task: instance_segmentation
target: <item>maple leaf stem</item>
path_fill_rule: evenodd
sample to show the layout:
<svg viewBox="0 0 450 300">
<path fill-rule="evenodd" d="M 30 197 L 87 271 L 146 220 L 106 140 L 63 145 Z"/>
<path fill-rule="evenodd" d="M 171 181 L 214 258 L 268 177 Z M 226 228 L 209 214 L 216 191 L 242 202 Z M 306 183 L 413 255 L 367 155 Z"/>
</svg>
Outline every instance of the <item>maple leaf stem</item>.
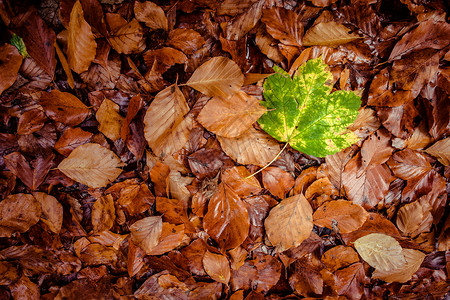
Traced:
<svg viewBox="0 0 450 300">
<path fill-rule="evenodd" d="M 254 176 L 262 171 L 271 165 L 281 154 L 285 149 L 289 143 L 287 141 L 283 147 L 271 161 L 263 167 L 257 171 L 250 175 L 242 179 L 244 180 L 248 179 Z"/>
</svg>

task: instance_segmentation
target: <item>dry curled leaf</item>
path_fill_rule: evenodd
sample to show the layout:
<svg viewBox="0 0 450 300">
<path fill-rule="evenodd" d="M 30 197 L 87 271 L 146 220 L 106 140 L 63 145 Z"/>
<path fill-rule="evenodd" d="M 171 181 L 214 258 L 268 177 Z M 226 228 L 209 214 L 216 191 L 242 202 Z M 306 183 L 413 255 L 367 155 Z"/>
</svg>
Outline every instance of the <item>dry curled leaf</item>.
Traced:
<svg viewBox="0 0 450 300">
<path fill-rule="evenodd" d="M 59 170 L 72 179 L 93 188 L 104 187 L 117 178 L 122 171 L 119 167 L 122 165 L 120 159 L 110 150 L 98 144 L 88 143 L 79 146 L 71 152 L 69 156 L 58 165 Z"/>
</svg>

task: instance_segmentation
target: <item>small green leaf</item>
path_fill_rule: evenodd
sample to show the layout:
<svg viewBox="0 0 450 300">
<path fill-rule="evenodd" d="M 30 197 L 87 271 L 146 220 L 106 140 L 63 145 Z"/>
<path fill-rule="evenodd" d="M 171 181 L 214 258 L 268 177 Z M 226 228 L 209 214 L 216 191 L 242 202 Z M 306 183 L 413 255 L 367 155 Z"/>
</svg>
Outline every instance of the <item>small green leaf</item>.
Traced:
<svg viewBox="0 0 450 300">
<path fill-rule="evenodd" d="M 320 157 L 335 153 L 349 146 L 358 140 L 357 136 L 346 128 L 355 120 L 361 103 L 360 97 L 351 91 L 338 91 L 331 93 L 332 88 L 331 84 L 332 76 L 326 64 L 319 58 L 308 61 L 300 67 L 292 79 L 284 70 L 274 66 L 276 73 L 268 77 L 264 84 L 264 100 L 262 104 L 269 110 L 257 120 L 262 129 L 281 142 L 289 143 L 291 147 L 309 155 Z"/>
<path fill-rule="evenodd" d="M 15 46 L 18 50 L 20 54 L 21 54 L 23 58 L 29 57 L 28 53 L 27 52 L 26 47 L 24 43 L 22 38 L 15 34 L 14 33 L 10 41 L 11 45 Z"/>
</svg>

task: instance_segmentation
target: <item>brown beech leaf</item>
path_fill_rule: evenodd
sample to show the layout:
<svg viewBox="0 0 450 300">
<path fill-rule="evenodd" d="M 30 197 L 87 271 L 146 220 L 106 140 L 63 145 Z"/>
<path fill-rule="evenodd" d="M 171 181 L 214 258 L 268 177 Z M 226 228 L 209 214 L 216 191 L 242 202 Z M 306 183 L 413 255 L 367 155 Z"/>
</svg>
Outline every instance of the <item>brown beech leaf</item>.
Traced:
<svg viewBox="0 0 450 300">
<path fill-rule="evenodd" d="M 372 273 L 372 278 L 376 279 L 380 279 L 387 282 L 399 282 L 401 283 L 409 281 L 412 277 L 413 274 L 417 272 L 423 261 L 426 255 L 420 251 L 411 249 L 403 249 L 403 254 L 405 258 L 406 262 L 405 266 L 396 270 L 384 271 L 377 269 Z"/>
<path fill-rule="evenodd" d="M 105 65 L 94 63 L 90 65 L 88 71 L 81 73 L 80 76 L 85 83 L 93 90 L 114 89 L 118 79 L 119 81 L 121 64 L 119 60 L 115 59 L 112 59 L 107 61 Z"/>
<path fill-rule="evenodd" d="M 115 215 L 114 200 L 112 196 L 109 194 L 96 200 L 92 208 L 91 218 L 94 232 L 99 232 L 111 229 L 114 223 L 115 219 Z"/>
<path fill-rule="evenodd" d="M 110 247 L 105 246 L 101 244 L 95 243 L 91 243 L 82 250 L 80 254 L 80 259 L 84 264 L 89 266 L 103 264 L 111 266 L 116 262 L 118 258 L 116 250 Z"/>
<path fill-rule="evenodd" d="M 150 250 L 147 254 L 150 255 L 161 255 L 174 249 L 180 245 L 184 237 L 185 229 L 184 224 L 179 225 L 174 225 L 169 223 L 163 222 L 162 227 L 161 235 L 157 245 Z"/>
<path fill-rule="evenodd" d="M 0 237 L 11 237 L 12 234 L 16 232 L 26 232 L 32 226 L 38 222 L 42 212 L 41 204 L 30 194 L 13 194 L 8 196 L 0 202 Z"/>
<path fill-rule="evenodd" d="M 403 206 L 398 210 L 397 215 L 396 223 L 398 228 L 403 234 L 408 236 L 415 237 L 421 233 L 429 231 L 433 222 L 433 217 L 431 213 L 431 208 L 432 208 L 425 197 L 422 197 L 417 200 L 411 203 L 407 204 Z"/>
<path fill-rule="evenodd" d="M 16 81 L 17 75 L 22 63 L 22 56 L 19 52 L 16 47 L 8 44 L 0 46 L 0 56 L 2 59 L 0 66 L 0 95 L 5 90 L 11 86 Z"/>
<path fill-rule="evenodd" d="M 339 245 L 332 248 L 325 252 L 322 256 L 322 261 L 331 272 L 335 272 L 339 269 L 344 268 L 354 263 L 359 262 L 359 258 L 357 252 L 353 248 L 342 245 Z"/>
<path fill-rule="evenodd" d="M 384 164 L 375 166 L 365 171 L 359 177 L 357 174 L 361 173 L 362 165 L 360 161 L 361 157 L 360 152 L 348 162 L 342 174 L 342 183 L 348 197 L 353 203 L 361 205 L 364 209 L 369 209 L 373 207 L 381 201 L 387 193 L 389 189 L 389 185 L 395 178 L 391 173 L 388 167 Z"/>
<path fill-rule="evenodd" d="M 322 46 L 335 47 L 344 44 L 348 43 L 361 38 L 361 37 L 353 33 L 349 33 L 350 31 L 348 28 L 341 24 L 331 21 L 332 22 L 319 23 L 307 30 L 303 38 L 303 46 Z"/>
<path fill-rule="evenodd" d="M 301 40 L 304 32 L 303 25 L 301 22 L 301 15 L 296 14 L 294 11 L 276 7 L 274 8 L 264 10 L 261 20 L 266 26 L 266 30 L 273 38 L 278 40 L 286 45 L 297 46 L 301 46 L 302 42 Z"/>
<path fill-rule="evenodd" d="M 151 216 L 139 220 L 134 223 L 129 227 L 131 234 L 132 241 L 143 250 L 144 250 L 147 255 L 149 253 L 158 245 L 160 238 L 162 235 L 163 224 L 161 216 Z"/>
<path fill-rule="evenodd" d="M 246 240 L 249 242 L 251 241 L 256 244 L 263 241 L 262 237 L 264 236 L 264 220 L 268 214 L 271 206 L 273 206 L 277 204 L 276 200 L 267 195 L 263 195 L 259 196 L 254 196 L 243 199 L 245 205 L 247 209 L 249 214 L 250 224 L 249 238 Z"/>
<path fill-rule="evenodd" d="M 105 98 L 96 113 L 96 118 L 99 123 L 98 130 L 104 134 L 107 137 L 113 141 L 120 139 L 120 134 L 124 119 L 119 113 L 120 107 L 115 103 L 109 99 Z"/>
<path fill-rule="evenodd" d="M 355 150 L 350 147 L 333 155 L 326 155 L 325 159 L 330 180 L 337 189 L 341 192 L 342 186 L 342 173 L 345 167 L 348 162 L 352 157 Z M 312 179 L 311 182 L 312 184 Z"/>
<path fill-rule="evenodd" d="M 382 164 L 388 160 L 392 153 L 394 149 L 391 145 L 391 136 L 387 130 L 378 130 L 373 134 L 368 137 L 364 142 L 361 148 L 361 158 L 363 170 L 361 172 L 371 167 L 376 166 Z M 357 174 L 361 176 L 361 173 Z"/>
<path fill-rule="evenodd" d="M 262 190 L 261 186 L 258 181 L 254 176 L 250 176 L 251 174 L 248 169 L 243 166 L 233 166 L 235 167 L 229 168 L 222 172 L 221 178 L 223 182 L 232 188 L 239 196 L 239 197 L 244 198 L 248 196 L 258 194 Z"/>
<path fill-rule="evenodd" d="M 129 240 L 127 267 L 128 274 L 131 278 L 132 277 L 138 273 L 142 268 L 144 265 L 144 260 L 145 252 L 140 248 L 135 245 L 132 240 Z"/>
<path fill-rule="evenodd" d="M 426 174 L 432 170 L 432 168 L 425 155 L 417 151 L 409 149 L 404 149 L 393 154 L 387 163 L 394 175 L 404 180 L 411 180 L 416 179 Z"/>
<path fill-rule="evenodd" d="M 266 219 L 264 224 L 269 241 L 276 247 L 276 252 L 282 252 L 290 248 L 299 246 L 303 240 L 307 239 L 310 235 L 313 227 L 312 216 L 312 210 L 311 206 L 302 193 L 285 199 L 272 209 Z"/>
<path fill-rule="evenodd" d="M 280 150 L 280 146 L 277 141 L 264 132 L 255 129 L 252 127 L 237 138 L 227 138 L 218 136 L 218 139 L 222 148 L 225 153 L 237 162 L 244 165 L 248 164 L 252 164 L 263 167 L 272 160 L 277 155 Z"/>
<path fill-rule="evenodd" d="M 29 278 L 24 275 L 22 277 L 8 287 L 11 291 L 11 294 L 14 299 L 40 299 L 40 290 L 37 284 L 33 283 Z"/>
<path fill-rule="evenodd" d="M 264 54 L 270 59 L 277 63 L 281 63 L 285 58 L 279 48 L 275 39 L 264 30 L 263 26 L 258 26 L 257 33 L 255 37 L 255 42 L 258 47 L 261 51 Z M 251 76 L 249 73 L 245 74 L 246 78 L 243 85 L 251 84 L 252 83 L 247 76 Z M 257 80 L 255 82 L 265 78 L 265 77 L 261 78 L 256 78 Z"/>
<path fill-rule="evenodd" d="M 156 211 L 163 215 L 163 220 L 177 225 L 182 224 L 188 220 L 187 213 L 187 205 L 180 200 L 176 199 L 172 199 L 161 197 L 156 197 Z"/>
<path fill-rule="evenodd" d="M 244 204 L 237 194 L 228 185 L 221 183 L 218 187 L 216 192 L 209 201 L 208 210 L 203 219 L 203 226 L 205 230 L 218 244 L 222 251 L 228 250 L 239 246 L 247 238 L 250 226 L 248 212 Z"/>
<path fill-rule="evenodd" d="M 42 192 L 36 192 L 32 194 L 41 205 L 42 209 L 42 215 L 40 216 L 40 220 L 47 225 L 52 232 L 59 234 L 63 221 L 63 207 L 56 198 L 52 196 Z"/>
<path fill-rule="evenodd" d="M 169 31 L 169 39 L 167 44 L 183 52 L 187 55 L 191 55 L 195 52 L 200 49 L 205 45 L 205 41 L 203 37 L 196 31 L 192 29 L 180 28 Z"/>
<path fill-rule="evenodd" d="M 193 125 L 193 121 L 191 117 L 185 115 L 189 112 L 189 108 L 183 95 L 178 86 L 173 85 L 158 93 L 153 100 L 148 109 L 145 116 L 144 121 L 145 126 L 144 131 L 145 137 L 150 147 L 156 155 L 163 157 L 170 155 L 179 150 L 185 145 L 188 139 L 189 133 Z"/>
<path fill-rule="evenodd" d="M 50 92 L 42 92 L 39 102 L 43 107 L 45 112 L 48 117 L 55 121 L 60 122 L 69 126 L 75 126 L 79 124 L 86 118 L 89 113 L 89 108 L 75 96 L 69 93 L 63 92 L 57 90 L 53 90 Z"/>
<path fill-rule="evenodd" d="M 139 213 L 142 213 L 149 209 L 152 204 L 154 203 L 155 199 L 154 195 L 151 192 L 146 184 L 143 183 L 139 185 L 137 184 L 129 185 L 128 183 L 120 192 L 120 196 L 117 201 L 129 214 L 133 216 Z"/>
<path fill-rule="evenodd" d="M 153 30 L 159 29 L 168 30 L 168 20 L 162 8 L 150 1 L 141 2 L 137 1 L 134 5 L 134 12 L 136 19 L 140 22 L 145 22 L 146 26 Z"/>
<path fill-rule="evenodd" d="M 142 51 L 145 48 L 143 36 L 143 30 L 141 26 L 138 21 L 134 19 L 127 23 L 120 15 L 116 14 L 112 14 L 108 13 L 106 17 L 107 22 L 111 29 L 110 34 L 108 40 L 113 48 L 115 50 L 119 53 L 130 54 Z"/>
<path fill-rule="evenodd" d="M 45 115 L 43 111 L 39 109 L 32 109 L 28 111 L 27 111 L 20 116 L 18 125 L 17 126 L 17 133 L 21 135 L 23 135 L 30 134 L 39 130 L 44 126 L 44 124 L 48 119 Z"/>
<path fill-rule="evenodd" d="M 215 97 L 209 100 L 208 102 L 200 112 L 197 118 L 197 121 L 208 130 L 220 136 L 230 138 L 239 136 L 249 129 L 259 118 L 266 110 L 261 104 L 260 106 L 258 99 L 242 91 L 238 91 L 229 98 Z"/>
<path fill-rule="evenodd" d="M 54 147 L 56 151 L 65 156 L 67 156 L 77 147 L 82 144 L 89 142 L 94 135 L 93 133 L 85 131 L 80 128 L 74 128 L 68 127 L 64 132 L 58 141 L 56 142 Z"/>
<path fill-rule="evenodd" d="M 186 84 L 202 93 L 211 97 L 218 96 L 226 98 L 238 91 L 242 86 L 244 81 L 244 77 L 238 65 L 234 61 L 222 56 L 214 57 L 196 69 Z"/>
<path fill-rule="evenodd" d="M 394 60 L 399 58 L 411 51 L 429 48 L 436 49 L 442 49 L 448 45 L 448 37 L 450 34 L 450 25 L 446 22 L 436 22 L 431 19 L 419 23 L 419 24 L 416 28 L 403 35 L 402 39 L 396 43 L 389 56 L 389 60 Z"/>
<path fill-rule="evenodd" d="M 445 166 L 449 166 L 450 164 L 450 137 L 447 137 L 447 138 L 440 140 L 436 142 L 431 146 L 426 149 L 425 152 L 437 158 L 439 162 L 443 164 Z"/>
<path fill-rule="evenodd" d="M 186 63 L 188 59 L 185 54 L 178 50 L 170 47 L 164 47 L 162 48 L 146 51 L 143 56 L 147 66 L 151 69 L 146 75 L 146 78 L 152 75 L 161 75 L 165 72 L 171 67 L 176 64 L 182 64 Z"/>
<path fill-rule="evenodd" d="M 98 144 L 88 143 L 79 146 L 71 152 L 69 156 L 58 165 L 58 169 L 70 178 L 81 183 L 93 188 L 103 187 L 116 179 L 122 171 L 119 167 L 122 165 L 120 159 L 110 150 Z"/>
<path fill-rule="evenodd" d="M 257 2 L 258 0 L 224 0 L 217 9 L 217 14 L 220 15 L 227 15 L 234 16 L 240 14 L 244 12 L 253 5 L 253 3 Z"/>
<path fill-rule="evenodd" d="M 325 7 L 329 6 L 334 3 L 338 1 L 336 0 L 311 0 L 311 1 L 314 6 L 321 7 Z"/>
<path fill-rule="evenodd" d="M 284 199 L 286 194 L 293 188 L 295 182 L 293 176 L 289 173 L 280 168 L 270 166 L 262 171 L 262 179 L 264 187 L 269 190 L 271 194 L 281 199 Z"/>
<path fill-rule="evenodd" d="M 366 278 L 363 264 L 358 262 L 349 266 L 346 268 L 336 271 L 335 274 L 336 284 L 339 295 L 344 295 L 349 298 L 347 299 L 354 300 L 362 299 L 361 298 L 364 292 L 364 283 Z"/>
<path fill-rule="evenodd" d="M 37 189 L 44 181 L 45 178 L 53 165 L 54 154 L 44 156 L 40 155 L 33 161 L 31 161 L 31 165 L 23 155 L 19 152 L 13 152 L 3 157 L 5 164 L 11 172 L 15 175 L 29 188 L 33 191 Z"/>
<path fill-rule="evenodd" d="M 192 172 L 199 180 L 203 180 L 205 178 L 212 178 L 216 176 L 220 169 L 225 169 L 234 166 L 234 162 L 227 156 L 221 151 L 217 149 L 209 149 L 203 148 L 199 150 L 188 156 L 188 161 L 190 168 Z"/>
<path fill-rule="evenodd" d="M 406 263 L 402 248 L 398 242 L 392 237 L 384 234 L 376 233 L 372 233 L 358 239 L 354 243 L 355 247 L 361 257 L 370 265 L 376 269 L 385 272 L 391 272 L 404 267 Z"/>
<path fill-rule="evenodd" d="M 169 172 L 170 174 L 170 167 L 158 161 L 157 162 L 150 171 L 150 178 L 152 181 L 155 187 L 155 195 L 158 196 L 163 197 L 167 197 L 168 193 L 168 185 L 167 187 Z"/>
<path fill-rule="evenodd" d="M 235 18 L 232 19 L 226 23 L 226 27 L 224 29 L 224 35 L 226 39 L 235 41 L 239 40 L 244 36 L 257 24 L 261 17 L 262 13 L 263 6 L 265 2 L 263 1 L 256 1 L 251 7 Z"/>
<path fill-rule="evenodd" d="M 381 124 L 377 117 L 376 113 L 373 109 L 367 108 L 361 108 L 357 117 L 353 123 L 347 128 L 355 133 L 358 137 L 364 138 L 379 128 Z"/>
<path fill-rule="evenodd" d="M 80 1 L 76 1 L 73 7 L 70 15 L 70 19 L 68 31 L 68 44 L 67 57 L 70 68 L 74 71 L 79 74 L 85 71 L 87 71 L 91 63 L 95 59 L 97 45 L 90 26 L 84 18 L 83 8 L 82 7 Z"/>
<path fill-rule="evenodd" d="M 212 279 L 216 281 L 224 284 L 228 284 L 231 275 L 230 270 L 229 262 L 226 256 L 219 254 L 211 253 L 210 251 L 206 251 L 203 257 L 203 265 L 206 272 Z"/>
<path fill-rule="evenodd" d="M 345 200 L 338 200 L 334 201 L 330 201 L 325 203 L 316 210 L 313 215 L 313 221 L 315 225 L 332 229 L 336 226 L 339 230 L 340 233 L 348 233 L 359 229 L 366 221 L 369 215 L 365 209 L 359 205 Z"/>
<path fill-rule="evenodd" d="M 289 277 L 289 283 L 292 289 L 297 293 L 303 296 L 321 295 L 323 293 L 324 283 L 323 277 L 321 271 L 323 268 L 322 264 L 316 256 L 308 255 L 297 260 L 293 262 L 290 266 L 291 275 Z"/>
</svg>

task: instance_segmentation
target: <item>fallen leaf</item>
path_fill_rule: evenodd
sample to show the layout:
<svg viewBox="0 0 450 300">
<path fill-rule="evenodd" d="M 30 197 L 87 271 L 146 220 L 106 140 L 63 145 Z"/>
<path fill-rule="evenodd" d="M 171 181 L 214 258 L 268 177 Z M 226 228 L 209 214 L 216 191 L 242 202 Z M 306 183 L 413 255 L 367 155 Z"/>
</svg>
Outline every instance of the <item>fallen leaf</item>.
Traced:
<svg viewBox="0 0 450 300">
<path fill-rule="evenodd" d="M 425 155 L 417 151 L 409 149 L 404 149 L 393 154 L 387 163 L 394 175 L 402 179 L 407 181 L 416 179 L 423 176 L 433 170 Z"/>
<path fill-rule="evenodd" d="M 331 272 L 335 272 L 340 269 L 344 268 L 355 263 L 359 262 L 359 256 L 353 248 L 342 245 L 338 245 L 326 251 L 322 256 L 321 260 Z"/>
<path fill-rule="evenodd" d="M 290 266 L 291 273 L 289 277 L 289 284 L 294 291 L 300 295 L 305 297 L 315 295 L 319 295 L 323 294 L 324 285 L 324 281 L 322 276 L 321 271 L 323 267 L 320 261 L 315 256 L 309 255 L 296 260 Z"/>
<path fill-rule="evenodd" d="M 217 14 L 220 15 L 227 15 L 234 16 L 240 14 L 244 12 L 253 5 L 253 3 L 257 2 L 258 0 L 224 0 L 217 9 Z"/>
<path fill-rule="evenodd" d="M 109 99 L 105 98 L 96 113 L 96 118 L 99 123 L 99 128 L 98 126 L 99 131 L 103 133 L 107 137 L 113 141 L 120 139 L 120 134 L 124 119 L 119 113 L 120 107 L 115 103 Z"/>
<path fill-rule="evenodd" d="M 0 56 L 2 59 L 0 66 L 0 94 L 12 85 L 16 80 L 18 72 L 22 63 L 22 57 L 16 47 L 8 44 L 0 46 Z"/>
<path fill-rule="evenodd" d="M 202 93 L 211 97 L 218 96 L 226 98 L 230 96 L 239 90 L 243 84 L 244 80 L 244 76 L 236 63 L 226 57 L 220 56 L 218 57 L 214 57 L 196 69 L 186 84 Z"/>
<path fill-rule="evenodd" d="M 218 244 L 222 251 L 228 250 L 239 246 L 247 238 L 250 225 L 249 221 L 248 212 L 244 204 L 237 194 L 228 186 L 222 182 L 218 187 L 217 190 L 209 201 L 208 210 L 203 219 L 203 226 L 205 230 Z"/>
<path fill-rule="evenodd" d="M 387 282 L 399 282 L 401 283 L 409 281 L 412 277 L 417 271 L 421 265 L 426 255 L 420 251 L 411 249 L 403 249 L 403 254 L 405 258 L 406 262 L 405 266 L 397 270 L 391 270 L 387 272 L 377 269 L 372 273 L 372 278 L 376 279 L 380 279 Z"/>
<path fill-rule="evenodd" d="M 114 223 L 115 219 L 115 214 L 114 201 L 113 197 L 109 194 L 96 200 L 92 208 L 91 218 L 94 232 L 99 232 L 111 229 Z"/>
<path fill-rule="evenodd" d="M 145 252 L 140 248 L 135 245 L 131 239 L 129 242 L 128 252 L 127 265 L 128 276 L 132 277 L 135 275 L 141 270 L 144 265 L 144 260 Z"/>
<path fill-rule="evenodd" d="M 383 272 L 391 272 L 404 267 L 406 263 L 402 248 L 398 242 L 392 237 L 384 234 L 376 233 L 372 233 L 357 239 L 354 243 L 355 247 L 361 257 L 372 267 Z"/>
<path fill-rule="evenodd" d="M 76 148 L 82 144 L 89 142 L 94 135 L 93 133 L 85 131 L 78 127 L 74 128 L 68 127 L 64 132 L 60 138 L 55 144 L 54 147 L 56 151 L 65 156 L 67 156 Z"/>
<path fill-rule="evenodd" d="M 224 31 L 224 35 L 226 39 L 236 41 L 240 39 L 250 31 L 257 24 L 261 17 L 264 1 L 256 1 L 251 7 L 235 18 L 227 22 L 225 27 L 223 31 Z"/>
<path fill-rule="evenodd" d="M 313 221 L 315 225 L 331 229 L 335 226 L 338 228 L 340 233 L 348 233 L 359 229 L 366 221 L 369 215 L 365 209 L 359 205 L 345 200 L 338 200 L 326 202 L 315 211 L 313 215 Z"/>
<path fill-rule="evenodd" d="M 72 127 L 79 124 L 88 116 L 89 112 L 89 108 L 82 102 L 78 98 L 71 94 L 66 92 L 61 92 L 57 90 L 53 90 L 50 92 L 42 92 L 39 102 L 42 106 L 47 116 L 53 120 L 67 125 Z"/>
<path fill-rule="evenodd" d="M 433 222 L 433 217 L 431 213 L 431 207 L 426 198 L 422 197 L 417 200 L 411 203 L 405 205 L 400 208 L 397 213 L 396 223 L 398 228 L 403 234 L 408 236 L 415 237 L 421 233 L 429 231 Z"/>
<path fill-rule="evenodd" d="M 286 45 L 297 46 L 302 46 L 302 39 L 304 31 L 303 25 L 301 22 L 301 15 L 296 14 L 294 11 L 276 7 L 274 8 L 264 10 L 261 20 L 266 26 L 266 30 L 273 38 L 278 40 Z"/>
<path fill-rule="evenodd" d="M 45 115 L 43 111 L 39 109 L 31 109 L 20 116 L 18 125 L 17 126 L 17 134 L 23 135 L 30 134 L 39 130 L 44 126 L 45 121 L 49 120 L 48 119 Z"/>
<path fill-rule="evenodd" d="M 63 220 L 63 207 L 56 198 L 52 196 L 42 192 L 36 192 L 32 194 L 36 200 L 41 204 L 42 212 L 41 217 L 40 215 L 40 220 L 47 225 L 52 232 L 59 234 L 62 226 Z"/>
<path fill-rule="evenodd" d="M 327 155 L 325 158 L 326 163 L 328 172 L 328 176 L 333 184 L 340 192 L 343 187 L 342 182 L 342 173 L 346 165 L 350 160 L 355 151 L 350 147 L 342 151 L 338 152 L 333 155 Z M 306 190 L 306 188 L 303 189 Z M 312 184 L 312 179 L 311 182 Z"/>
<path fill-rule="evenodd" d="M 91 243 L 82 250 L 80 254 L 80 259 L 84 265 L 92 266 L 95 265 L 106 265 L 111 266 L 116 263 L 118 258 L 117 253 L 113 248 L 109 247 L 96 243 Z"/>
<path fill-rule="evenodd" d="M 134 19 L 127 23 L 120 15 L 107 13 L 106 18 L 107 22 L 111 29 L 109 34 L 108 40 L 113 48 L 119 53 L 130 54 L 142 51 L 145 48 L 143 34 L 143 30 L 141 26 L 138 21 Z"/>
<path fill-rule="evenodd" d="M 276 40 L 271 36 L 264 30 L 263 26 L 259 26 L 255 38 L 255 42 L 258 47 L 261 51 L 264 54 L 270 59 L 277 63 L 281 63 L 285 58 L 279 48 L 276 44 Z M 246 77 L 251 76 L 249 73 L 245 74 L 246 78 L 244 85 L 253 83 Z M 257 79 L 255 82 L 265 78 L 264 76 L 260 78 L 255 78 Z"/>
<path fill-rule="evenodd" d="M 267 164 L 276 157 L 280 150 L 280 146 L 278 142 L 265 133 L 257 130 L 252 127 L 250 129 L 239 136 L 235 138 L 227 138 L 218 136 L 218 139 L 222 148 L 225 153 L 237 162 L 244 165 L 249 164 L 253 164 L 261 167 Z"/>
<path fill-rule="evenodd" d="M 284 199 L 286 194 L 293 188 L 294 184 L 294 179 L 292 175 L 282 169 L 277 167 L 272 167 L 270 166 L 262 171 L 262 179 L 264 187 L 273 195 L 281 199 Z"/>
<path fill-rule="evenodd" d="M 188 140 L 189 133 L 193 125 L 191 116 L 185 116 L 189 112 L 189 108 L 181 91 L 175 84 L 158 93 L 153 100 L 148 109 L 144 118 L 144 122 L 145 126 L 144 131 L 145 137 L 150 147 L 156 155 L 164 157 L 172 154 L 182 148 Z"/>
<path fill-rule="evenodd" d="M 195 52 L 203 47 L 206 43 L 203 37 L 196 31 L 192 29 L 180 28 L 169 31 L 169 39 L 167 43 L 171 46 L 177 49 L 183 51 L 187 55 L 191 55 Z"/>
<path fill-rule="evenodd" d="M 185 64 L 188 59 L 185 54 L 178 50 L 173 48 L 167 47 L 146 51 L 143 55 L 146 64 L 150 70 L 145 76 L 147 79 L 148 77 L 161 75 L 165 72 L 171 67 L 176 64 Z"/>
<path fill-rule="evenodd" d="M 29 278 L 24 275 L 20 278 L 20 279 L 8 286 L 11 292 L 11 296 L 15 299 L 39 299 L 41 295 L 40 290 L 37 284 L 33 283 Z"/>
<path fill-rule="evenodd" d="M 353 33 L 349 33 L 350 31 L 348 28 L 341 24 L 331 21 L 333 22 L 320 23 L 308 29 L 303 37 L 303 46 L 322 46 L 335 47 L 344 44 L 348 43 L 361 38 L 359 35 Z"/>
<path fill-rule="evenodd" d="M 425 152 L 437 158 L 439 162 L 443 164 L 445 166 L 449 166 L 450 164 L 450 138 L 448 137 L 443 139 L 436 142 L 425 150 Z"/>
<path fill-rule="evenodd" d="M 226 168 L 234 166 L 234 162 L 220 150 L 216 149 L 207 149 L 203 148 L 188 156 L 188 161 L 190 168 L 192 172 L 199 180 L 203 180 L 205 178 L 214 178 L 221 169 L 226 169 Z"/>
<path fill-rule="evenodd" d="M 122 171 L 119 167 L 122 164 L 119 158 L 110 150 L 97 144 L 92 143 L 88 143 L 79 146 L 71 152 L 69 156 L 58 165 L 58 169 L 70 178 L 81 183 L 94 188 L 103 187 L 116 179 Z"/>
<path fill-rule="evenodd" d="M 216 281 L 224 284 L 228 284 L 231 275 L 230 270 L 229 262 L 226 256 L 219 254 L 212 253 L 208 251 L 206 251 L 203 257 L 203 265 L 206 272 L 211 278 Z"/>
<path fill-rule="evenodd" d="M 242 91 L 238 91 L 230 97 L 226 98 L 219 97 L 215 97 L 209 100 L 197 117 L 197 121 L 208 130 L 220 136 L 231 138 L 236 137 L 241 135 L 251 127 L 266 110 L 264 107 L 259 104 L 259 100 Z"/>
<path fill-rule="evenodd" d="M 11 237 L 12 234 L 18 232 L 24 232 L 28 231 L 30 227 L 34 225 L 39 221 L 42 211 L 40 203 L 30 194 L 13 194 L 8 196 L 0 202 L 0 237 Z"/>
<path fill-rule="evenodd" d="M 307 239 L 310 235 L 313 227 L 312 216 L 312 210 L 311 206 L 302 193 L 285 199 L 284 199 L 270 211 L 269 215 L 266 219 L 264 224 L 268 238 L 275 247 L 277 252 L 282 252 L 290 248 L 299 246 L 303 240 Z"/>
<path fill-rule="evenodd" d="M 82 7 L 80 1 L 76 1 L 71 11 L 68 33 L 68 44 L 67 57 L 70 68 L 74 71 L 79 74 L 85 71 L 87 71 L 96 54 L 97 43 L 89 25 L 84 18 L 83 8 Z"/>
<path fill-rule="evenodd" d="M 175 225 L 168 223 L 164 222 L 162 226 L 161 236 L 160 237 L 157 245 L 151 249 L 148 255 L 161 255 L 174 249 L 180 245 L 184 237 L 185 230 L 185 226 L 183 224 L 179 225 Z"/>
<path fill-rule="evenodd" d="M 134 12 L 136 19 L 140 22 L 145 22 L 146 26 L 153 30 L 159 29 L 168 30 L 168 20 L 162 8 L 154 3 L 150 1 L 141 2 L 137 1 L 134 5 Z"/>
<path fill-rule="evenodd" d="M 361 150 L 361 158 L 363 170 L 361 170 L 358 176 L 365 170 L 371 167 L 376 166 L 382 164 L 388 160 L 392 153 L 394 149 L 391 145 L 391 135 L 385 130 L 378 130 L 373 134 L 368 137 L 363 143 Z"/>
<path fill-rule="evenodd" d="M 244 198 L 248 196 L 258 194 L 262 190 L 261 186 L 258 181 L 254 176 L 249 176 L 252 174 L 243 166 L 234 166 L 223 171 L 221 175 L 222 182 L 223 182 L 232 188 L 239 196 L 239 197 Z"/>
<path fill-rule="evenodd" d="M 151 216 L 139 220 L 134 223 L 129 227 L 131 234 L 132 241 L 143 250 L 147 253 L 150 253 L 158 244 L 160 238 L 162 234 L 163 224 L 161 216 Z"/>
<path fill-rule="evenodd" d="M 345 295 L 348 299 L 352 300 L 356 300 L 361 299 L 364 292 L 364 286 L 365 276 L 364 265 L 360 262 L 353 264 L 348 267 L 341 270 L 336 271 L 335 274 L 337 290 L 339 295 Z"/>
</svg>

